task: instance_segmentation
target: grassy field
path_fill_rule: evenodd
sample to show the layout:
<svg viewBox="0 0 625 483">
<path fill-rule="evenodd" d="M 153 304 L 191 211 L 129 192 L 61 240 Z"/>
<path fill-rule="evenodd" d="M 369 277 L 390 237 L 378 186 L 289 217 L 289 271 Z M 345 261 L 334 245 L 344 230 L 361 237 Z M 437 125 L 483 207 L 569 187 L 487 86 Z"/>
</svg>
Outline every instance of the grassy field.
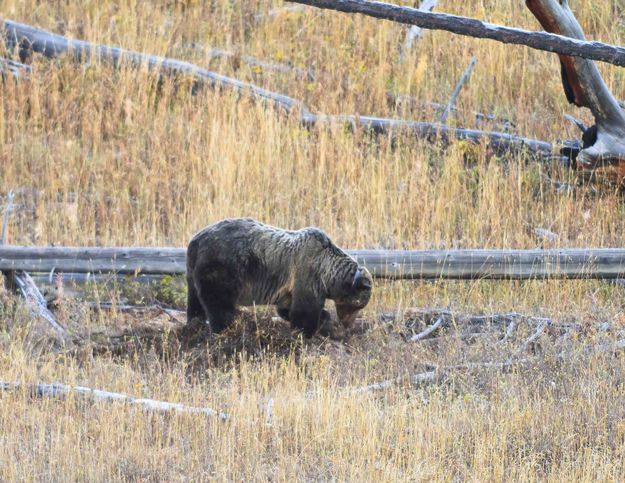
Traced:
<svg viewBox="0 0 625 483">
<path fill-rule="evenodd" d="M 618 336 L 623 323 L 623 287 L 587 281 L 379 283 L 364 315 L 368 330 L 341 343 L 317 337 L 311 341 L 277 339 L 285 329 L 264 312 L 211 342 L 235 348 L 226 354 L 209 343 L 186 352 L 171 342 L 164 347 L 140 346 L 126 353 L 48 350 L 30 335 L 25 304 L 9 293 L 0 293 L 0 380 L 58 381 L 227 411 L 232 417 L 228 423 L 196 415 L 159 415 L 118 404 L 31 400 L 25 392 L 0 395 L 0 480 L 131 480 L 135 481 L 232 480 L 534 481 L 622 481 L 625 452 L 624 391 L 625 361 L 606 352 L 589 350 Z M 283 227 L 319 226 L 346 248 L 606 247 L 623 245 L 625 209 L 621 195 L 613 187 L 581 185 L 572 193 L 557 193 L 544 176 L 574 184 L 574 176 L 566 170 L 519 157 L 496 158 L 483 147 L 458 142 L 444 150 L 400 133 L 375 138 L 334 125 L 309 131 L 276 112 L 228 92 L 201 91 L 193 96 L 189 80 L 160 80 L 155 73 L 90 63 L 78 66 L 66 59 L 51 61 L 35 56 L 30 80 L 4 80 L 0 97 L 0 207 L 11 189 L 20 207 L 9 220 L 8 243 L 27 245 L 184 245 L 198 229 L 223 217 L 250 216 Z M 435 120 L 439 113 L 388 103 L 388 93 L 445 103 L 473 55 L 478 63 L 458 102 L 461 113 L 448 122 L 474 128 L 473 110 L 511 119 L 517 134 L 552 141 L 580 136 L 562 117 L 567 112 L 591 122 L 589 114 L 566 104 L 554 54 L 429 31 L 400 62 L 405 26 L 314 9 L 264 16 L 284 3 L 263 0 L 194 2 L 101 1 L 45 2 L 0 0 L 2 16 L 73 37 L 183 59 L 300 99 L 314 112 Z M 446 307 L 466 313 L 517 312 L 579 322 L 583 330 L 566 342 L 566 360 L 559 339 L 544 334 L 529 363 L 504 372 L 487 368 L 454 371 L 433 385 L 410 386 L 409 376 L 435 366 L 508 359 L 532 331 L 525 326 L 505 344 L 495 332 L 470 343 L 451 330 L 431 343 L 406 344 L 402 336 L 411 331 L 402 317 L 388 323 L 379 314 L 404 311 L 412 307 Z M 521 2 L 441 0 L 438 10 L 534 30 L 540 27 Z M 570 2 L 589 38 L 620 45 L 625 42 L 622 2 Z M 126 313 L 90 311 L 82 301 L 66 300 L 56 314 L 70 329 L 87 335 L 134 324 Z M 314 71 L 314 81 L 245 64 L 245 55 Z M 625 70 L 602 64 L 598 66 L 617 99 L 625 98 Z M 401 381 L 384 391 L 355 392 L 356 388 L 400 376 Z M 116 288 L 99 288 L 95 294 L 100 300 L 123 299 Z M 553 243 L 537 239 L 534 228 L 546 228 L 559 235 Z M 224 48 L 236 55 L 211 60 L 209 48 Z M 595 324 L 609 320 L 615 329 L 609 334 L 596 333 Z M 273 416 L 269 425 L 264 407 L 273 400 Z M 143 314 L 136 323 L 164 316 Z"/>
</svg>

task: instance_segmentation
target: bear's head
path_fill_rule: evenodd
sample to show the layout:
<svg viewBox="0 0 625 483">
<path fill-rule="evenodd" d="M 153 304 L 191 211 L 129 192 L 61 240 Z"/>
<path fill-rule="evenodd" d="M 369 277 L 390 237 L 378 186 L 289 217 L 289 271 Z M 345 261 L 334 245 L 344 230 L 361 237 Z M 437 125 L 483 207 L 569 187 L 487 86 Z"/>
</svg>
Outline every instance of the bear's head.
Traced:
<svg viewBox="0 0 625 483">
<path fill-rule="evenodd" d="M 344 281 L 340 296 L 335 299 L 335 304 L 339 320 L 346 326 L 351 324 L 359 311 L 367 305 L 371 297 L 373 282 L 370 272 L 366 268 L 358 266 L 354 275 L 350 280 Z"/>
</svg>

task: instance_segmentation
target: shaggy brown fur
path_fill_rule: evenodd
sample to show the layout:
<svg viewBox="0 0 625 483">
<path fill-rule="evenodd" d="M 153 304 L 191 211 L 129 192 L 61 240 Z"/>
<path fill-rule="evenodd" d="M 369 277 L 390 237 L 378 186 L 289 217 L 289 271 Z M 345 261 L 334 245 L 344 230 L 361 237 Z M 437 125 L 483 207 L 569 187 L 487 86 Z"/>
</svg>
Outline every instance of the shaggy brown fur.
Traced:
<svg viewBox="0 0 625 483">
<path fill-rule="evenodd" d="M 187 254 L 187 271 L 188 293 L 187 322 L 208 321 L 212 331 L 219 332 L 231 324 L 236 314 L 236 305 L 271 304 L 276 305 L 278 314 L 309 337 L 317 331 L 321 323 L 330 319 L 330 314 L 323 308 L 327 298 L 335 301 L 338 317 L 344 325 L 350 324 L 359 310 L 366 306 L 371 296 L 372 278 L 368 271 L 333 243 L 324 232 L 316 228 L 305 228 L 296 232 L 268 226 L 251 219 L 227 219 L 209 226 L 194 236 L 189 244 Z"/>
</svg>

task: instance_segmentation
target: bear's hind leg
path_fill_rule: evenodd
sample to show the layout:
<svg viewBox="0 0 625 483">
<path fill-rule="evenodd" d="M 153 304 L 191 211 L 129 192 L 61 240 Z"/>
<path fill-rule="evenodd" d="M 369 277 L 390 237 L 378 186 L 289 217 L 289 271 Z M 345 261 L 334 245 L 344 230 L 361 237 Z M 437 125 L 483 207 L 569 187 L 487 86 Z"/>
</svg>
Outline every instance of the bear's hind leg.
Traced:
<svg viewBox="0 0 625 483">
<path fill-rule="evenodd" d="M 196 323 L 203 323 L 207 321 L 207 316 L 198 296 L 193 280 L 189 277 L 187 281 L 188 288 L 187 307 L 187 324 Z"/>
</svg>

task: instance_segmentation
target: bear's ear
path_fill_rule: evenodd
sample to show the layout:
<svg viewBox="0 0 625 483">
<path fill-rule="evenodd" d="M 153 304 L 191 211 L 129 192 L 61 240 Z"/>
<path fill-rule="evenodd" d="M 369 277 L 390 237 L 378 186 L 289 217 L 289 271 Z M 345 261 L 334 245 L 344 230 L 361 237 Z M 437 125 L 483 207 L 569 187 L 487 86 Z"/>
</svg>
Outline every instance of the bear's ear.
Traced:
<svg viewBox="0 0 625 483">
<path fill-rule="evenodd" d="M 372 285 L 371 278 L 367 270 L 366 272 L 359 268 L 356 272 L 353 279 L 352 283 L 352 287 L 358 290 L 367 289 L 371 289 Z"/>
</svg>

